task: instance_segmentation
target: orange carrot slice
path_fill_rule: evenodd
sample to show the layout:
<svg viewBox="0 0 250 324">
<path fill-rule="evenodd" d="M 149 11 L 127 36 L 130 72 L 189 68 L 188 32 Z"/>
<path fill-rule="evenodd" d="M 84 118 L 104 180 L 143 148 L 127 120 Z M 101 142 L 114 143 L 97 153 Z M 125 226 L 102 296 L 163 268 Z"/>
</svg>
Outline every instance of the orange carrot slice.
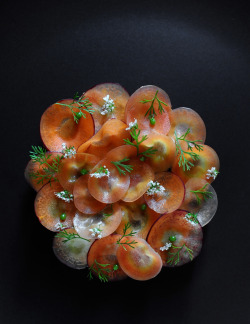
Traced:
<svg viewBox="0 0 250 324">
<path fill-rule="evenodd" d="M 74 199 L 74 203 L 77 209 L 81 212 L 85 214 L 94 214 L 101 211 L 102 210 L 107 206 L 103 203 L 98 201 L 91 195 L 90 194 L 88 188 L 88 180 L 89 176 L 84 176 L 84 175 L 82 176 L 76 180 L 74 187 L 73 193 Z"/>
<path fill-rule="evenodd" d="M 171 110 L 171 103 L 167 93 L 158 87 L 150 85 L 139 88 L 133 93 L 129 99 L 126 106 L 125 114 L 126 122 L 128 125 L 136 119 L 139 129 L 144 130 L 152 131 L 153 130 L 159 132 L 157 133 L 166 134 L 170 131 L 170 124 L 169 113 Z M 145 116 L 149 108 L 150 108 L 151 102 L 145 103 L 140 102 L 146 100 L 152 100 L 157 92 L 158 91 L 157 97 L 162 101 L 168 105 L 166 106 L 162 104 L 162 108 L 164 109 L 164 112 L 160 113 L 158 109 L 159 105 L 156 99 L 153 106 L 156 114 L 154 117 L 155 119 L 155 123 L 153 126 L 150 122 L 149 113 Z"/>
<path fill-rule="evenodd" d="M 152 147 L 152 148 L 157 150 L 154 154 L 147 158 L 147 162 L 152 168 L 155 172 L 160 172 L 165 171 L 172 167 L 176 155 L 176 151 L 175 144 L 171 137 L 161 134 L 155 133 L 151 133 L 147 135 L 148 137 L 140 146 L 140 152 L 142 152 Z"/>
<path fill-rule="evenodd" d="M 86 92 L 85 95 L 93 104 L 94 111 L 93 116 L 95 123 L 96 131 L 98 131 L 104 123 L 108 120 L 112 118 L 116 118 L 122 121 L 125 121 L 124 112 L 126 104 L 129 98 L 129 95 L 125 89 L 121 85 L 113 83 L 104 83 L 96 86 Z M 105 100 L 103 99 L 109 96 L 109 99 L 113 100 L 114 104 L 114 108 L 112 112 L 104 115 L 102 114 L 104 110 L 103 106 L 105 105 Z"/>
<path fill-rule="evenodd" d="M 125 129 L 128 127 L 125 123 L 117 119 L 109 119 L 94 136 L 80 146 L 77 151 L 79 153 L 88 153 L 93 154 L 101 158 L 103 158 L 108 152 L 116 147 L 124 144 L 123 139 L 129 138 L 129 131 Z"/>
<path fill-rule="evenodd" d="M 147 240 L 150 245 L 161 256 L 164 266 L 170 267 L 179 266 L 192 261 L 200 252 L 202 245 L 202 240 L 203 236 L 202 229 L 199 223 L 188 220 L 186 216 L 188 212 L 184 211 L 178 210 L 172 213 L 164 215 L 155 222 L 150 231 Z M 179 256 L 172 254 L 179 252 Z M 167 244 L 171 245 L 166 248 Z M 171 237 L 173 241 L 171 244 Z M 174 236 L 175 240 L 173 240 Z"/>
<path fill-rule="evenodd" d="M 75 229 L 80 236 L 89 239 L 97 238 L 98 239 L 105 237 L 111 234 L 116 230 L 120 223 L 122 218 L 121 209 L 120 205 L 117 203 L 110 206 L 110 205 L 100 212 L 93 215 L 89 215 L 78 212 L 77 211 L 73 221 Z"/>
<path fill-rule="evenodd" d="M 70 191 L 72 194 L 74 185 L 77 179 L 83 175 L 83 174 L 87 175 L 94 167 L 99 161 L 100 159 L 94 155 L 90 154 L 82 153 L 76 153 L 73 157 L 64 159 L 61 162 L 58 174 L 58 178 L 60 183 L 64 189 Z"/>
<path fill-rule="evenodd" d="M 65 228 L 69 228 L 73 227 L 73 220 L 75 213 L 76 209 L 73 202 L 66 202 L 56 196 L 55 193 L 63 191 L 62 186 L 57 182 L 52 182 L 43 186 L 37 194 L 35 201 L 35 212 L 41 224 L 48 229 L 53 232 L 57 232 Z M 66 219 L 63 221 L 60 220 L 60 216 L 63 214 L 66 214 Z"/>
<path fill-rule="evenodd" d="M 172 172 L 180 177 L 185 184 L 189 179 L 190 179 L 194 177 L 198 177 L 205 180 L 209 183 L 211 183 L 216 179 L 211 176 L 209 176 L 209 172 L 208 171 L 212 169 L 214 167 L 218 172 L 219 170 L 220 164 L 218 156 L 216 152 L 211 147 L 207 145 L 203 145 L 203 151 L 198 151 L 195 147 L 191 150 L 199 155 L 199 159 L 195 161 L 193 161 L 191 157 L 188 154 L 184 153 L 185 156 L 187 160 L 193 163 L 195 165 L 188 171 L 186 170 L 184 171 L 181 165 L 180 168 L 178 164 L 179 160 L 179 155 L 176 157 L 172 168 Z"/>
<path fill-rule="evenodd" d="M 58 259 L 60 261 L 64 264 L 74 269 L 83 269 L 87 267 L 87 256 L 89 249 L 93 242 L 93 240 L 87 241 L 80 238 L 75 238 L 66 242 L 62 242 L 66 239 L 59 237 L 55 236 L 53 240 L 53 250 L 55 254 L 55 255 Z M 76 234 L 77 233 L 74 228 L 65 230 L 68 233 L 72 234 Z"/>
<path fill-rule="evenodd" d="M 87 118 L 81 117 L 78 123 L 75 122 L 71 110 L 67 107 L 59 104 L 69 104 L 73 102 L 73 99 L 64 99 L 46 109 L 42 116 L 40 124 L 40 131 L 42 140 L 45 146 L 51 151 L 62 151 L 62 144 L 65 143 L 68 147 L 73 146 L 77 148 L 84 142 L 94 135 L 94 122 L 92 117 L 90 113 L 84 112 Z"/>
<path fill-rule="evenodd" d="M 50 180 L 46 179 L 41 182 L 39 182 L 39 179 L 41 180 L 41 178 L 34 178 L 32 175 L 38 172 L 42 175 L 45 175 L 44 168 L 45 166 L 37 162 L 32 162 L 34 161 L 30 160 L 27 165 L 25 169 L 25 174 L 24 172 L 25 178 L 26 180 L 35 191 L 39 191 L 43 186 L 49 182 L 49 181 Z M 47 161 L 48 164 L 51 165 L 53 164 L 53 159 L 60 155 L 61 158 L 62 154 L 60 153 L 52 152 L 48 152 L 47 151 L 46 156 L 50 155 L 50 157 Z M 57 177 L 57 174 L 54 174 L 55 177 Z"/>
<path fill-rule="evenodd" d="M 155 180 L 153 180 L 163 187 L 162 190 L 150 193 L 150 188 L 144 195 L 144 197 L 148 206 L 153 210 L 158 213 L 170 213 L 179 208 L 184 198 L 185 188 L 183 183 L 179 177 L 170 172 L 162 172 L 155 175 Z"/>
<path fill-rule="evenodd" d="M 175 141 L 175 131 L 178 137 L 179 137 L 185 134 L 188 129 L 190 129 L 190 133 L 186 136 L 186 139 L 191 140 L 202 140 L 202 143 L 204 143 L 206 138 L 206 128 L 204 122 L 198 113 L 193 110 L 189 108 L 181 107 L 182 108 L 178 108 L 171 111 L 170 116 L 171 124 L 171 128 L 168 135 L 174 139 Z"/>
<path fill-rule="evenodd" d="M 117 234 L 113 234 L 103 238 L 95 241 L 91 247 L 88 254 L 88 264 L 89 268 L 93 268 L 97 271 L 91 271 L 91 274 L 98 275 L 98 263 L 106 266 L 101 267 L 102 271 L 106 276 L 109 281 L 114 281 L 121 280 L 127 278 L 127 276 L 124 272 L 119 265 L 116 254 L 118 248 L 117 241 L 121 236 Z"/>
<path fill-rule="evenodd" d="M 129 173 L 130 179 L 130 184 L 128 189 L 125 195 L 122 199 L 123 201 L 128 202 L 132 202 L 138 199 L 146 192 L 148 188 L 147 189 L 148 182 L 154 179 L 154 173 L 151 167 L 146 163 L 139 160 L 139 158 L 133 158 L 128 161 L 129 165 L 133 166 L 133 170 Z"/>
<path fill-rule="evenodd" d="M 136 232 L 136 236 L 141 238 L 146 239 L 148 233 L 150 229 L 154 222 L 158 219 L 160 215 L 152 210 L 146 206 L 145 201 L 143 197 L 142 197 L 137 200 L 129 203 L 125 202 L 119 202 L 122 210 L 122 218 L 121 222 L 119 226 L 116 230 L 117 233 L 122 235 L 125 224 L 130 223 L 131 227 L 130 226 L 131 231 Z"/>
<path fill-rule="evenodd" d="M 154 251 L 154 249 L 143 239 L 136 237 L 135 240 L 137 243 L 133 245 L 133 247 L 125 245 L 126 251 L 122 245 L 119 246 L 117 250 L 117 258 L 120 265 L 123 271 L 130 277 L 136 280 L 148 280 L 153 278 L 158 275 L 161 270 L 162 266 L 162 261 L 160 255 Z M 131 241 L 131 237 L 125 237 L 120 241 L 124 243 L 127 239 Z"/>
</svg>

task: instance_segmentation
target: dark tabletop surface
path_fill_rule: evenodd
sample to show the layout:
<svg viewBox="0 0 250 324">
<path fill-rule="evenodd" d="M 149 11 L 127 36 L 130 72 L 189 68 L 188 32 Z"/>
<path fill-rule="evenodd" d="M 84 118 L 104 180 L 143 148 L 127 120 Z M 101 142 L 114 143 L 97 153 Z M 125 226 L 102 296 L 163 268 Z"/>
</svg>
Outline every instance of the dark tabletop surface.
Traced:
<svg viewBox="0 0 250 324">
<path fill-rule="evenodd" d="M 1 148 L 3 181 L 1 188 L 2 221 L 1 226 L 0 305 L 0 324 L 90 323 L 108 321 L 113 323 L 201 323 L 205 324 L 224 323 L 246 323 L 250 321 L 249 300 L 249 243 L 250 221 L 248 205 L 249 193 L 249 74 L 249 11 L 245 1 L 123 1 L 4 1 L 1 5 L 1 85 L 2 99 Z M 221 161 L 221 174 L 213 185 L 218 195 L 219 207 L 215 218 L 204 230 L 204 243 L 201 254 L 194 262 L 176 269 L 164 270 L 154 280 L 143 282 L 128 280 L 116 283 L 102 284 L 98 280 L 88 281 L 85 271 L 78 271 L 66 267 L 56 259 L 51 248 L 53 234 L 40 225 L 34 213 L 33 204 L 35 194 L 25 181 L 23 175 L 31 145 L 40 145 L 39 124 L 43 111 L 58 99 L 71 97 L 77 91 L 81 92 L 101 82 L 117 82 L 123 85 L 131 95 L 141 85 L 153 84 L 163 88 L 169 95 L 174 108 L 184 106 L 192 108 L 200 114 L 207 127 L 207 143 L 217 151 Z"/>
</svg>

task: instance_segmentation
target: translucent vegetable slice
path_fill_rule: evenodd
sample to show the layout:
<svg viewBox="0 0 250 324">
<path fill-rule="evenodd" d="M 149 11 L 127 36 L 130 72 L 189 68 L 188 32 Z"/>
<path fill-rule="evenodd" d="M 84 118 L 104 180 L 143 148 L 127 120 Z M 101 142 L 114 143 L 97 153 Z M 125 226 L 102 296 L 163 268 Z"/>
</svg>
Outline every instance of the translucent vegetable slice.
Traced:
<svg viewBox="0 0 250 324">
<path fill-rule="evenodd" d="M 171 267 L 180 266 L 185 264 L 193 260 L 200 252 L 202 245 L 202 240 L 203 236 L 202 229 L 199 223 L 191 221 L 186 218 L 187 212 L 185 211 L 177 210 L 172 213 L 164 215 L 158 219 L 152 227 L 149 233 L 147 240 L 150 245 L 156 252 L 160 254 L 164 266 Z M 164 250 L 167 244 L 172 244 L 169 248 Z M 175 241 L 171 243 L 170 239 L 175 237 Z"/>
<path fill-rule="evenodd" d="M 172 172 L 180 177 L 185 184 L 189 179 L 196 177 L 206 180 L 208 183 L 212 183 L 215 179 L 212 177 L 208 177 L 208 170 L 211 170 L 211 168 L 215 167 L 217 171 L 219 171 L 220 165 L 219 159 L 217 153 L 211 147 L 207 145 L 203 145 L 203 151 L 198 151 L 194 146 L 192 150 L 192 151 L 197 154 L 199 155 L 199 159 L 195 161 L 188 154 L 184 153 L 185 156 L 187 160 L 188 161 L 194 164 L 194 165 L 189 171 L 185 170 L 184 172 L 183 167 L 178 165 L 179 161 L 179 155 L 176 157 L 172 168 Z"/>
<path fill-rule="evenodd" d="M 161 134 L 155 133 L 151 133 L 146 136 L 148 137 L 140 146 L 140 152 L 146 151 L 150 148 L 157 150 L 155 153 L 148 157 L 147 158 L 146 162 L 150 165 L 155 172 L 160 172 L 165 171 L 172 167 L 176 155 L 176 151 L 175 144 L 171 137 Z"/>
<path fill-rule="evenodd" d="M 57 237 L 55 235 L 53 242 L 53 250 L 57 258 L 64 264 L 74 269 L 83 269 L 87 267 L 87 255 L 90 247 L 94 240 L 92 240 L 89 242 L 80 238 L 75 238 L 65 242 L 65 238 Z M 73 229 L 67 229 L 66 232 L 72 234 L 76 234 L 77 232 Z"/>
<path fill-rule="evenodd" d="M 171 103 L 169 97 L 165 91 L 158 87 L 152 85 L 149 85 L 141 87 L 132 94 L 127 103 L 125 113 L 126 122 L 128 125 L 136 119 L 139 129 L 144 130 L 152 131 L 156 131 L 162 134 L 168 134 L 170 127 L 170 123 L 169 114 L 171 110 Z M 157 95 L 158 99 L 168 105 L 161 104 L 164 110 L 161 114 L 159 111 L 159 104 L 157 100 L 154 101 L 153 107 L 155 111 L 156 115 L 154 115 L 155 120 L 155 124 L 153 126 L 150 122 L 150 112 L 147 113 L 150 107 L 152 102 L 143 103 L 140 101 L 147 100 L 152 100 L 155 96 L 157 91 L 158 91 Z"/>
<path fill-rule="evenodd" d="M 144 195 L 145 200 L 148 206 L 153 210 L 158 213 L 170 213 L 179 208 L 183 201 L 185 192 L 185 188 L 183 183 L 179 177 L 170 172 L 161 172 L 156 174 L 154 182 L 160 183 L 158 184 L 163 187 L 161 191 L 157 191 L 153 194 L 149 194 L 148 190 Z"/>
<path fill-rule="evenodd" d="M 129 95 L 125 89 L 121 85 L 113 83 L 103 83 L 96 86 L 86 92 L 85 95 L 94 105 L 93 106 L 94 111 L 93 116 L 95 123 L 96 131 L 98 131 L 104 123 L 108 120 L 112 118 L 116 118 L 120 120 L 125 121 L 124 112 L 126 104 L 129 98 Z M 114 107 L 113 111 L 108 113 L 104 114 L 105 108 L 104 106 L 106 102 L 104 99 L 108 96 L 114 103 Z"/>
<path fill-rule="evenodd" d="M 103 238 L 95 241 L 91 247 L 88 254 L 88 265 L 90 269 L 92 268 L 97 271 L 91 270 L 92 275 L 98 276 L 98 271 L 102 270 L 101 271 L 106 277 L 108 281 L 113 281 L 122 280 L 128 277 L 124 272 L 119 265 L 116 254 L 118 248 L 117 241 L 121 236 L 117 234 L 113 234 Z M 98 266 L 97 262 L 98 263 L 105 266 Z"/>
<path fill-rule="evenodd" d="M 121 221 L 122 216 L 120 204 L 116 203 L 106 208 L 102 211 L 93 215 L 83 214 L 77 211 L 73 220 L 74 226 L 77 232 L 80 236 L 88 239 L 92 239 L 94 238 L 99 239 L 107 236 L 111 234 L 116 230 L 119 225 Z"/>
<path fill-rule="evenodd" d="M 215 214 L 217 210 L 218 204 L 218 200 L 217 195 L 213 187 L 209 183 L 202 179 L 198 178 L 190 178 L 185 185 L 186 190 L 185 191 L 185 197 L 183 202 L 180 208 L 196 214 L 197 214 L 197 218 L 202 227 L 203 227 L 211 221 Z"/>
<path fill-rule="evenodd" d="M 198 113 L 191 109 L 189 108 L 182 107 L 174 109 L 170 112 L 171 128 L 168 135 L 174 139 L 175 141 L 175 131 L 178 138 L 186 133 L 188 129 L 190 129 L 190 133 L 186 136 L 186 139 L 191 140 L 202 140 L 202 143 L 204 143 L 206 138 L 206 128 L 204 122 Z"/>
<path fill-rule="evenodd" d="M 143 162 L 138 158 L 133 158 L 128 161 L 129 165 L 133 166 L 133 170 L 129 173 L 130 179 L 130 184 L 128 189 L 125 195 L 122 199 L 123 201 L 128 202 L 132 202 L 138 199 L 146 192 L 148 188 L 147 189 L 148 182 L 154 179 L 154 173 L 152 169 L 147 163 Z"/>
<path fill-rule="evenodd" d="M 98 162 L 99 162 L 100 159 L 94 155 L 85 153 L 76 153 L 73 157 L 64 159 L 61 162 L 58 174 L 58 178 L 60 183 L 64 189 L 73 192 L 74 185 L 77 179 L 83 175 L 87 176 Z"/>
<path fill-rule="evenodd" d="M 88 175 L 86 176 L 82 176 L 76 180 L 74 187 L 73 193 L 74 199 L 74 203 L 77 209 L 81 212 L 85 214 L 94 214 L 101 211 L 102 210 L 106 207 L 106 204 L 96 200 L 92 195 L 90 195 L 88 188 L 88 180 L 89 176 Z"/>
<path fill-rule="evenodd" d="M 41 165 L 40 163 L 30 160 L 26 166 L 24 175 L 26 180 L 35 191 L 39 191 L 43 186 L 49 182 L 49 179 L 44 179 L 42 182 L 42 177 L 36 177 L 34 176 L 38 173 L 42 175 L 46 175 L 45 174 L 44 168 L 48 166 L 46 165 Z M 61 157 L 63 155 L 60 153 L 53 152 L 50 152 L 46 153 L 46 156 L 50 155 L 50 157 L 47 161 L 48 164 L 51 165 L 53 164 L 53 159 L 57 157 L 57 156 Z M 57 177 L 56 173 L 52 174 L 50 175 L 56 177 Z"/>
<path fill-rule="evenodd" d="M 63 229 L 73 227 L 73 220 L 75 213 L 76 209 L 73 202 L 67 202 L 57 197 L 55 194 L 64 190 L 61 185 L 57 182 L 52 182 L 43 186 L 37 194 L 35 201 L 35 211 L 38 218 L 41 224 L 49 230 L 55 232 L 57 232 Z M 66 219 L 63 221 L 60 220 L 60 216 L 63 214 L 66 214 Z"/>
<path fill-rule="evenodd" d="M 123 139 L 129 138 L 129 131 L 125 129 L 128 127 L 125 123 L 117 119 L 110 119 L 105 123 L 97 133 L 86 142 L 79 147 L 77 151 L 79 153 L 88 153 L 93 154 L 101 158 L 103 158 L 108 152 L 116 147 L 124 144 Z"/>
<path fill-rule="evenodd" d="M 51 151 L 62 151 L 62 144 L 65 143 L 68 147 L 73 146 L 77 149 L 81 144 L 89 139 L 95 132 L 93 119 L 90 113 L 84 112 L 86 118 L 82 117 L 77 124 L 74 120 L 73 115 L 69 107 L 64 106 L 59 104 L 71 104 L 73 101 L 73 99 L 64 99 L 52 105 L 46 109 L 42 116 L 40 124 L 40 131 L 42 140 L 45 146 Z M 78 112 L 78 109 L 74 108 L 74 111 Z"/>
<path fill-rule="evenodd" d="M 143 197 L 142 197 L 137 200 L 133 202 L 119 202 L 122 212 L 122 218 L 121 222 L 119 226 L 116 230 L 117 233 L 122 235 L 125 224 L 130 223 L 131 227 L 130 226 L 131 231 L 136 232 L 136 236 L 141 238 L 146 239 L 148 233 L 153 223 L 161 216 L 146 206 L 145 201 Z"/>
<path fill-rule="evenodd" d="M 120 265 L 123 271 L 130 277 L 136 280 L 141 280 L 139 281 L 147 280 L 151 279 L 158 275 L 161 270 L 162 266 L 162 261 L 160 255 L 154 251 L 154 249 L 143 239 L 136 237 L 135 240 L 137 243 L 133 245 L 133 247 L 126 245 L 120 245 L 117 251 L 117 258 Z M 126 240 L 132 241 L 132 237 L 124 237 L 120 242 L 126 242 Z"/>
</svg>

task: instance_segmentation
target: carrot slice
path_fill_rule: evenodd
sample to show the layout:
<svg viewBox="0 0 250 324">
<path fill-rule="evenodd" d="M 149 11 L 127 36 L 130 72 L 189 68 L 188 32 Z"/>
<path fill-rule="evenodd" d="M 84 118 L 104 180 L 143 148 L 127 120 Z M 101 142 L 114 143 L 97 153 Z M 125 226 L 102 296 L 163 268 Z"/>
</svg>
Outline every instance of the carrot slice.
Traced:
<svg viewBox="0 0 250 324">
<path fill-rule="evenodd" d="M 82 153 L 76 153 L 73 157 L 64 159 L 61 162 L 58 174 L 58 178 L 60 183 L 64 189 L 73 192 L 74 185 L 77 179 L 83 175 L 85 171 L 86 172 L 86 176 L 94 167 L 99 161 L 100 159 L 94 155 L 90 154 Z"/>
<path fill-rule="evenodd" d="M 207 145 L 203 145 L 203 151 L 198 151 L 195 147 L 191 149 L 193 152 L 198 154 L 199 155 L 199 159 L 195 161 L 193 161 L 189 154 L 184 153 L 185 156 L 187 160 L 193 163 L 195 165 L 188 171 L 186 170 L 184 171 L 181 165 L 180 168 L 178 164 L 179 160 L 179 155 L 176 157 L 172 168 L 172 172 L 180 177 L 185 184 L 189 179 L 190 179 L 194 177 L 198 177 L 205 180 L 209 183 L 213 182 L 215 178 L 209 176 L 208 170 L 211 170 L 211 168 L 215 167 L 218 172 L 219 170 L 220 164 L 218 156 L 216 152 L 211 147 Z"/>
<path fill-rule="evenodd" d="M 75 122 L 71 110 L 67 107 L 59 104 L 71 104 L 73 101 L 73 99 L 65 99 L 57 102 L 46 109 L 42 116 L 40 124 L 40 131 L 42 140 L 45 146 L 51 151 L 62 151 L 62 144 L 65 143 L 68 147 L 73 146 L 77 148 L 84 142 L 94 135 L 94 122 L 92 117 L 90 113 L 84 112 L 87 118 L 81 117 L 78 123 Z"/>
<path fill-rule="evenodd" d="M 218 200 L 217 195 L 214 189 L 208 182 L 203 179 L 197 178 L 190 178 L 185 185 L 185 197 L 183 202 L 180 208 L 188 211 L 197 214 L 197 218 L 202 227 L 203 227 L 211 221 L 215 214 L 217 210 L 218 204 Z"/>
<path fill-rule="evenodd" d="M 159 183 L 159 185 L 163 187 L 160 191 L 154 193 L 147 191 L 144 195 L 147 205 L 153 210 L 158 213 L 169 213 L 179 208 L 184 198 L 185 189 L 183 183 L 179 177 L 170 172 L 162 172 L 155 175 L 155 182 Z"/>
<path fill-rule="evenodd" d="M 60 261 L 64 264 L 74 269 L 83 269 L 87 267 L 87 256 L 89 249 L 93 242 L 93 239 L 89 242 L 80 238 L 75 238 L 66 242 L 62 242 L 66 239 L 59 237 L 55 236 L 53 240 L 53 250 L 55 255 L 58 259 Z M 73 229 L 67 229 L 66 232 L 72 234 L 76 234 L 77 232 Z"/>
<path fill-rule="evenodd" d="M 186 139 L 191 140 L 202 140 L 202 143 L 204 143 L 206 138 L 206 128 L 204 122 L 198 113 L 191 109 L 189 108 L 181 107 L 171 111 L 170 116 L 171 124 L 171 128 L 168 135 L 174 139 L 175 141 L 175 131 L 178 137 L 179 137 L 185 134 L 188 129 L 190 129 L 190 133 L 186 136 Z"/>
<path fill-rule="evenodd" d="M 89 239 L 106 237 L 114 232 L 120 224 L 122 216 L 121 209 L 120 205 L 117 203 L 110 206 L 110 205 L 100 212 L 93 215 L 89 215 L 78 212 L 77 211 L 73 221 L 75 229 L 80 236 Z"/>
<path fill-rule="evenodd" d="M 85 214 L 94 214 L 103 210 L 106 206 L 107 205 L 103 203 L 98 201 L 91 195 L 90 194 L 88 188 L 88 180 L 89 176 L 82 176 L 76 180 L 74 187 L 73 193 L 74 199 L 74 203 L 77 209 L 81 212 Z"/>
<path fill-rule="evenodd" d="M 142 197 L 137 200 L 129 203 L 125 202 L 119 202 L 122 210 L 122 218 L 121 222 L 119 226 L 116 230 L 117 233 L 122 235 L 125 224 L 130 223 L 131 227 L 130 226 L 131 231 L 136 232 L 136 236 L 141 238 L 146 239 L 148 233 L 153 223 L 158 219 L 160 215 L 152 210 L 146 206 L 145 201 L 143 197 Z"/>
<path fill-rule="evenodd" d="M 73 220 L 75 213 L 76 209 L 73 202 L 66 202 L 56 196 L 55 193 L 63 191 L 62 186 L 57 182 L 52 182 L 43 186 L 37 194 L 35 201 L 35 212 L 41 224 L 48 229 L 53 232 L 57 232 L 65 228 L 69 228 L 73 227 Z M 66 218 L 64 221 L 60 221 L 60 216 L 64 213 L 66 214 Z"/>
<path fill-rule="evenodd" d="M 154 249 L 143 239 L 136 237 L 135 240 L 137 243 L 133 245 L 133 247 L 125 245 L 125 249 L 121 244 L 117 250 L 117 258 L 120 265 L 123 271 L 130 277 L 136 280 L 148 280 L 153 278 L 158 275 L 161 270 L 162 266 L 162 261 L 160 255 L 154 251 Z M 131 237 L 125 237 L 120 241 L 124 243 L 127 239 L 131 241 Z"/>
<path fill-rule="evenodd" d="M 146 163 L 139 160 L 139 158 L 133 158 L 128 161 L 129 165 L 133 166 L 133 170 L 129 173 L 130 179 L 130 184 L 128 189 L 125 195 L 122 199 L 123 201 L 128 202 L 132 202 L 138 199 L 146 192 L 148 188 L 147 189 L 148 182 L 154 179 L 154 173 L 151 167 Z"/>
<path fill-rule="evenodd" d="M 101 266 L 102 271 L 109 281 L 113 281 L 122 280 L 128 277 L 124 272 L 119 265 L 116 254 L 118 248 L 117 241 L 121 236 L 117 234 L 113 234 L 103 238 L 95 241 L 91 247 L 88 254 L 88 264 L 89 268 L 93 267 L 96 271 L 91 271 L 92 274 L 97 275 L 98 267 L 96 262 L 106 266 Z M 116 268 L 118 264 L 118 269 Z"/>
<path fill-rule="evenodd" d="M 112 118 L 116 118 L 120 120 L 125 121 L 124 112 L 126 104 L 129 98 L 129 95 L 125 89 L 121 85 L 113 83 L 103 83 L 96 86 L 86 92 L 85 95 L 93 104 L 94 111 L 93 116 L 95 123 L 96 131 L 98 131 L 104 123 L 108 120 Z M 113 100 L 114 104 L 114 108 L 112 112 L 104 115 L 100 113 L 103 112 L 103 107 L 105 103 L 104 97 L 109 96 L 109 99 Z"/>
<path fill-rule="evenodd" d="M 151 131 L 153 130 L 159 133 L 163 134 L 167 134 L 170 129 L 170 124 L 169 113 L 171 110 L 171 103 L 169 97 L 165 91 L 155 86 L 149 85 L 141 87 L 132 94 L 127 103 L 125 113 L 126 122 L 128 125 L 136 119 L 139 129 Z M 155 125 L 151 125 L 149 113 L 145 116 L 147 112 L 151 105 L 151 102 L 145 103 L 140 102 L 146 100 L 152 100 L 157 92 L 158 91 L 157 97 L 162 101 L 168 105 L 166 106 L 162 104 L 164 111 L 162 115 L 158 110 L 159 105 L 156 99 L 153 106 L 156 114 L 154 117 L 155 119 Z"/>
<path fill-rule="evenodd" d="M 152 168 L 155 172 L 160 172 L 165 171 L 172 167 L 176 155 L 176 151 L 175 144 L 171 137 L 161 134 L 155 133 L 151 133 L 146 136 L 148 137 L 140 146 L 140 152 L 141 152 L 145 151 L 151 147 L 157 150 L 154 154 L 147 158 L 147 162 Z"/>
<path fill-rule="evenodd" d="M 128 127 L 125 123 L 117 119 L 109 119 L 94 136 L 80 146 L 77 151 L 79 153 L 88 153 L 93 154 L 101 158 L 102 158 L 111 150 L 116 147 L 124 144 L 123 139 L 129 138 L 129 131 L 125 129 Z"/>
<path fill-rule="evenodd" d="M 160 254 L 164 266 L 171 267 L 180 266 L 193 260 L 200 252 L 202 245 L 202 240 L 203 236 L 202 229 L 199 223 L 190 220 L 186 217 L 187 213 L 186 211 L 177 210 L 172 213 L 163 215 L 162 217 L 158 219 L 152 227 L 147 239 L 148 242 L 156 252 Z M 166 247 L 168 243 L 170 246 Z M 173 242 L 171 244 L 171 238 Z"/>
<path fill-rule="evenodd" d="M 50 180 L 46 179 L 41 182 L 38 180 L 42 178 L 35 178 L 31 175 L 38 172 L 42 175 L 45 175 L 44 168 L 44 166 L 37 162 L 32 162 L 34 161 L 30 160 L 27 165 L 25 169 L 25 173 L 24 173 L 26 181 L 27 181 L 34 190 L 38 192 L 43 186 L 49 182 L 49 181 Z M 50 155 L 50 157 L 47 161 L 48 164 L 51 165 L 53 164 L 53 159 L 60 155 L 61 158 L 62 154 L 60 153 L 52 152 L 48 152 L 47 151 L 46 156 Z M 55 177 L 58 177 L 56 176 L 58 175 L 54 174 Z"/>
</svg>

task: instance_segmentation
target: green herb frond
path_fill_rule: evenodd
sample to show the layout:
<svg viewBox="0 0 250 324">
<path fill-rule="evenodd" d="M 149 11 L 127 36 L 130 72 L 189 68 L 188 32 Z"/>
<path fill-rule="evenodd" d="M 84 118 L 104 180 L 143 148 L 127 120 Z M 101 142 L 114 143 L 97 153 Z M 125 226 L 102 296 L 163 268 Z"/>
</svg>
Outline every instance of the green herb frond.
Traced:
<svg viewBox="0 0 250 324">
<path fill-rule="evenodd" d="M 176 252 L 168 252 L 168 256 L 172 255 L 170 256 L 172 257 L 168 258 L 167 263 L 171 265 L 177 265 L 179 263 L 180 259 L 180 253 L 183 248 L 185 248 L 189 255 L 190 260 L 192 261 L 193 259 L 193 250 L 187 247 L 186 244 L 181 245 L 183 246 L 178 247 L 174 245 L 171 246 L 171 248 L 177 250 Z"/>
<path fill-rule="evenodd" d="M 115 165 L 118 170 L 119 174 L 121 175 L 125 175 L 127 171 L 128 172 L 130 173 L 133 169 L 133 166 L 131 165 L 126 164 L 123 162 L 127 162 L 131 159 L 127 158 L 125 158 L 119 161 L 112 161 L 111 163 Z M 124 170 L 121 169 L 123 168 Z"/>
<path fill-rule="evenodd" d="M 145 114 L 145 118 L 148 114 L 150 119 L 151 118 L 157 115 L 155 109 L 154 110 L 154 105 L 155 99 L 158 103 L 158 110 L 161 115 L 165 111 L 163 107 L 163 105 L 168 106 L 165 102 L 161 101 L 157 96 L 159 90 L 157 90 L 153 98 L 153 99 L 148 100 L 144 99 L 145 100 L 140 101 L 140 103 L 146 103 L 151 102 L 151 104 L 149 108 Z"/>
<path fill-rule="evenodd" d="M 199 194 L 202 195 L 204 200 L 206 201 L 206 200 L 211 198 L 213 197 L 213 193 L 209 191 L 206 191 L 206 188 L 209 184 L 208 183 L 204 185 L 201 189 L 197 190 L 190 190 L 190 192 L 194 193 L 196 197 L 198 205 L 199 204 L 201 203 L 201 197 L 200 199 Z"/>
<path fill-rule="evenodd" d="M 127 250 L 125 246 L 131 246 L 129 247 L 134 248 L 134 246 L 132 245 L 139 243 L 134 240 L 133 241 L 129 241 L 129 239 L 125 239 L 127 240 L 125 242 L 121 242 L 121 240 L 125 237 L 130 237 L 134 236 L 137 232 L 131 231 L 128 233 L 126 232 L 130 229 L 131 225 L 129 222 L 125 224 L 123 230 L 123 234 L 121 238 L 117 240 L 117 244 L 122 246 L 125 250 L 126 252 Z"/>
<path fill-rule="evenodd" d="M 65 230 L 61 231 L 54 236 L 56 237 L 65 239 L 61 242 L 65 243 L 71 240 L 76 239 L 81 239 L 89 242 L 91 241 L 82 237 L 77 233 L 69 233 Z"/>
</svg>

